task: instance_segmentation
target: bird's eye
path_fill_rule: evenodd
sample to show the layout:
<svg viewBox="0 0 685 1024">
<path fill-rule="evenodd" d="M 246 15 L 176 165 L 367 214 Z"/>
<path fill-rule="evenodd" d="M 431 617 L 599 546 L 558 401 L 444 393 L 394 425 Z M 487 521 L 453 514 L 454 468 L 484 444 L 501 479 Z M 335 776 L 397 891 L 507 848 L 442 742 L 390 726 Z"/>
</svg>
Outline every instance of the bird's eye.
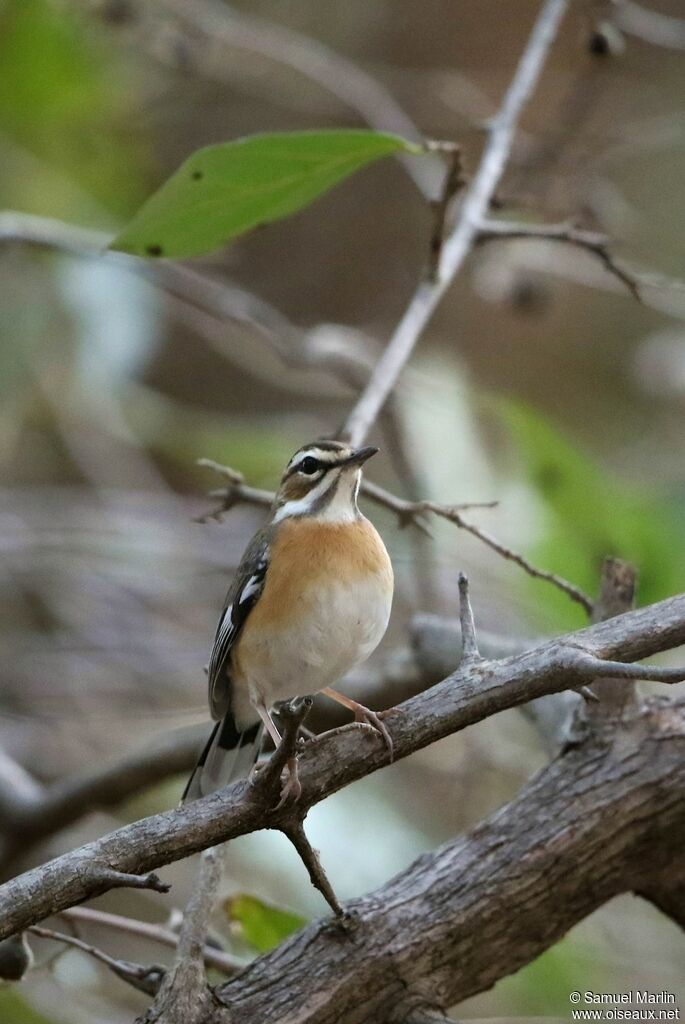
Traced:
<svg viewBox="0 0 685 1024">
<path fill-rule="evenodd" d="M 302 461 L 298 467 L 299 471 L 305 474 L 310 475 L 316 472 L 319 467 L 318 461 L 313 457 L 307 455 Z"/>
</svg>

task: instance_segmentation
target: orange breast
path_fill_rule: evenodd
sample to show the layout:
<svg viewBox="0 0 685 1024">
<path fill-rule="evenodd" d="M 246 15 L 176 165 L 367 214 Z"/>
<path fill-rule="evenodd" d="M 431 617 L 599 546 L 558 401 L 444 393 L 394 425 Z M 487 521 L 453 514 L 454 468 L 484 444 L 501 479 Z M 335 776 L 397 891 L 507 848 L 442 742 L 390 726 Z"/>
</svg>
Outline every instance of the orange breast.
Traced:
<svg viewBox="0 0 685 1024">
<path fill-rule="evenodd" d="M 291 617 L 306 614 L 307 604 L 316 602 L 317 584 L 336 579 L 353 586 L 355 581 L 375 576 L 391 593 L 393 585 L 392 566 L 383 542 L 372 524 L 366 519 L 340 524 L 321 522 L 304 517 L 285 521 L 278 532 L 270 554 L 270 564 L 263 593 L 247 620 L 243 632 L 286 627 Z"/>
</svg>

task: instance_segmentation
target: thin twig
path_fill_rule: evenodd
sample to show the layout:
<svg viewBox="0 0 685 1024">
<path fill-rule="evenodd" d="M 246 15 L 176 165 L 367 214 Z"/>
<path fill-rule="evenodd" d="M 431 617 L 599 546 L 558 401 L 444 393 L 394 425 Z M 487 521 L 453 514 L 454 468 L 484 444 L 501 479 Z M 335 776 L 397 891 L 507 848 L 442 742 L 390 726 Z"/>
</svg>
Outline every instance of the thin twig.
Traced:
<svg viewBox="0 0 685 1024">
<path fill-rule="evenodd" d="M 470 600 L 468 577 L 461 571 L 458 576 L 460 621 L 462 638 L 462 656 L 461 663 L 467 665 L 482 660 L 478 647 L 473 613 Z"/>
<path fill-rule="evenodd" d="M 642 303 L 639 278 L 630 272 L 615 259 L 609 248 L 609 239 L 604 234 L 576 227 L 569 223 L 549 224 L 530 224 L 486 219 L 481 222 L 476 242 L 480 244 L 495 240 L 533 239 L 546 241 L 567 243 L 586 250 L 597 257 L 602 263 L 607 271 L 622 282 L 635 299 Z"/>
<path fill-rule="evenodd" d="M 154 965 L 146 966 L 135 963 L 114 958 L 105 952 L 75 936 L 70 935 L 41 926 L 31 926 L 28 931 L 42 938 L 72 946 L 89 955 L 107 967 L 120 978 L 138 990 L 148 995 L 155 995 L 158 991 L 167 970 L 162 965 Z"/>
<path fill-rule="evenodd" d="M 595 657 L 585 652 L 580 653 L 574 652 L 570 658 L 574 669 L 580 676 L 590 678 L 603 677 L 622 680 L 643 680 L 671 684 L 676 684 L 685 680 L 685 667 L 672 668 L 649 665 L 625 663 L 616 661 L 607 661 Z"/>
<path fill-rule="evenodd" d="M 555 586 L 580 605 L 590 614 L 593 607 L 593 600 L 580 589 L 557 574 L 537 568 L 519 553 L 503 544 L 487 532 L 466 521 L 454 507 L 438 505 L 432 502 L 422 502 L 423 506 L 438 516 L 469 532 L 506 559 L 512 561 L 533 577 L 547 581 Z"/>
<path fill-rule="evenodd" d="M 500 110 L 491 123 L 488 140 L 478 169 L 466 191 L 455 227 L 444 242 L 436 280 L 421 282 L 360 397 L 346 420 L 343 436 L 355 445 L 362 443 L 397 381 L 438 304 L 470 253 L 477 236 L 479 223 L 484 219 L 505 170 L 519 117 L 537 82 L 568 4 L 568 0 L 545 0 Z"/>
<path fill-rule="evenodd" d="M 345 913 L 333 889 L 321 864 L 318 852 L 311 845 L 307 837 L 301 820 L 297 819 L 281 828 L 283 832 L 293 845 L 308 871 L 312 885 L 321 893 L 335 915 L 342 918 Z"/>
<path fill-rule="evenodd" d="M 87 866 L 88 873 L 91 877 L 96 888 L 102 887 L 102 891 L 107 891 L 116 888 L 148 889 L 161 894 L 167 894 L 171 888 L 171 884 L 162 881 L 154 871 L 140 874 L 117 870 L 98 863 L 93 863 Z"/>
<path fill-rule="evenodd" d="M 685 51 L 685 19 L 675 17 L 647 8 L 631 0 L 613 0 L 616 8 L 614 17 L 617 25 L 625 33 L 641 39 L 649 44 L 679 51 Z"/>
<path fill-rule="evenodd" d="M 60 915 L 70 920 L 119 931 L 155 942 L 175 950 L 179 942 L 179 934 L 160 925 L 103 911 L 88 907 L 74 907 L 62 911 Z M 243 962 L 222 950 L 205 944 L 203 954 L 206 965 L 216 969 L 227 975 L 231 975 L 243 967 Z"/>
<path fill-rule="evenodd" d="M 430 142 L 426 143 L 429 149 L 445 154 L 447 162 L 445 176 L 440 196 L 431 203 L 433 214 L 433 227 L 430 239 L 428 271 L 428 279 L 434 283 L 437 279 L 445 235 L 447 228 L 447 217 L 454 198 L 457 193 L 466 183 L 463 173 L 460 147 L 454 143 Z"/>
<path fill-rule="evenodd" d="M 428 511 L 449 521 L 458 527 L 467 531 L 508 560 L 512 561 L 533 577 L 549 582 L 579 604 L 590 614 L 593 607 L 593 600 L 578 587 L 554 573 L 536 567 L 522 555 L 502 543 L 487 532 L 465 520 L 461 514 L 463 510 L 495 507 L 498 502 L 469 503 L 442 505 L 427 500 L 416 502 L 403 499 L 367 480 L 362 480 L 362 493 L 377 504 L 397 514 L 400 529 L 410 524 L 430 536 L 423 518 Z M 241 502 L 262 507 L 272 507 L 274 493 L 249 487 L 240 473 L 207 459 L 201 459 L 198 464 L 209 468 L 223 476 L 229 483 L 227 487 L 210 492 L 210 496 L 219 499 L 219 504 L 208 512 L 196 517 L 195 521 L 203 523 L 211 519 L 219 520 L 226 511 Z"/>
</svg>

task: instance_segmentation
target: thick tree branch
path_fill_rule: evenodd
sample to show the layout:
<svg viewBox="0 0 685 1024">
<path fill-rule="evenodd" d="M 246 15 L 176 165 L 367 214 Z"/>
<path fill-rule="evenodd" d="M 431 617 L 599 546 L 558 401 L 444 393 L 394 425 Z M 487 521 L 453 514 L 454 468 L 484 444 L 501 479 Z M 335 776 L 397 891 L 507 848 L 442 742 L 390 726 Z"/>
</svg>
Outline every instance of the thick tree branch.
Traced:
<svg viewBox="0 0 685 1024">
<path fill-rule="evenodd" d="M 2 827 L 1 862 L 6 864 L 18 853 L 24 854 L 31 845 L 71 824 L 90 812 L 116 806 L 145 789 L 179 773 L 191 771 L 207 731 L 204 725 L 174 731 L 150 741 L 142 748 L 75 778 L 57 782 L 47 787 L 34 783 L 34 789 L 25 785 L 6 795 L 0 784 L 0 820 Z M 5 767 L 2 777 L 9 783 L 21 771 L 25 783 L 30 776 L 17 765 L 11 777 L 6 774 L 10 759 L 0 754 L 0 764 Z"/>
<path fill-rule="evenodd" d="M 239 1018 L 243 1024 L 368 1024 L 389 1018 L 389 1010 L 416 994 L 442 1010 L 488 987 L 528 962 L 562 937 L 571 926 L 651 872 L 673 869 L 680 861 L 685 833 L 685 720 L 683 704 L 666 709 L 657 702 L 642 710 L 643 728 L 617 752 L 592 739 L 553 763 L 530 782 L 517 799 L 467 834 L 422 857 L 381 889 L 347 906 L 357 925 L 349 935 L 332 930 L 326 922 L 315 922 L 216 991 L 225 1008 L 217 1006 L 203 1024 L 223 1024 Z"/>
<path fill-rule="evenodd" d="M 685 594 L 657 604 L 622 615 L 498 662 L 478 662 L 458 670 L 436 685 L 401 704 L 401 712 L 387 716 L 386 723 L 392 733 L 396 760 L 504 709 L 573 687 L 588 678 L 587 656 L 603 659 L 640 659 L 685 643 Z M 57 912 L 108 890 L 112 885 L 96 868 L 106 863 L 111 871 L 141 874 L 208 847 L 261 828 L 283 829 L 292 819 L 292 808 L 274 808 L 269 786 L 258 782 L 257 786 L 243 781 L 191 804 L 138 821 L 18 877 L 0 887 L 0 939 Z M 297 807 L 297 815 L 344 786 L 388 764 L 385 742 L 369 730 L 351 729 L 325 734 L 306 746 L 300 758 L 301 799 Z M 594 674 L 608 675 L 625 669 L 623 660 L 615 666 L 593 665 Z"/>
<path fill-rule="evenodd" d="M 420 284 L 372 374 L 366 387 L 348 416 L 341 436 L 355 445 L 362 443 L 397 381 L 422 333 L 442 298 L 467 258 L 477 238 L 479 224 L 486 215 L 506 167 L 519 117 L 536 85 L 567 7 L 567 0 L 545 0 L 500 109 L 490 124 L 489 135 L 478 170 L 466 190 L 455 226 L 444 241 L 434 280 L 426 280 Z"/>
<path fill-rule="evenodd" d="M 163 1024 L 196 1024 L 206 1015 L 207 982 L 204 957 L 205 941 L 216 897 L 221 881 L 225 848 L 214 846 L 205 850 L 201 857 L 196 882 L 184 913 L 174 965 L 164 976 L 154 1001 L 144 1017 L 144 1022 L 159 1022 Z"/>
</svg>

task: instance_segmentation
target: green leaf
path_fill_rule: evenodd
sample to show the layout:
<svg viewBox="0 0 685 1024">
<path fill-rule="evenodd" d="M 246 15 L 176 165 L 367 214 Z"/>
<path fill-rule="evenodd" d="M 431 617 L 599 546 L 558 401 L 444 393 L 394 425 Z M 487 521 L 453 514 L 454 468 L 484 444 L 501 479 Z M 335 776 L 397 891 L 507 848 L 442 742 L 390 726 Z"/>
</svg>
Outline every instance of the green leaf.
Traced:
<svg viewBox="0 0 685 1024">
<path fill-rule="evenodd" d="M 224 908 L 230 921 L 239 926 L 241 937 L 260 953 L 269 951 L 307 923 L 306 919 L 291 911 L 270 905 L 249 894 L 239 894 L 224 901 Z"/>
<path fill-rule="evenodd" d="M 138 255 L 177 258 L 203 254 L 256 227 L 282 218 L 299 210 L 346 177 L 372 161 L 401 151 L 417 154 L 424 150 L 395 135 L 365 130 L 331 130 L 310 132 L 261 134 L 203 148 L 193 153 L 145 204 L 112 243 L 111 248 Z"/>
</svg>

